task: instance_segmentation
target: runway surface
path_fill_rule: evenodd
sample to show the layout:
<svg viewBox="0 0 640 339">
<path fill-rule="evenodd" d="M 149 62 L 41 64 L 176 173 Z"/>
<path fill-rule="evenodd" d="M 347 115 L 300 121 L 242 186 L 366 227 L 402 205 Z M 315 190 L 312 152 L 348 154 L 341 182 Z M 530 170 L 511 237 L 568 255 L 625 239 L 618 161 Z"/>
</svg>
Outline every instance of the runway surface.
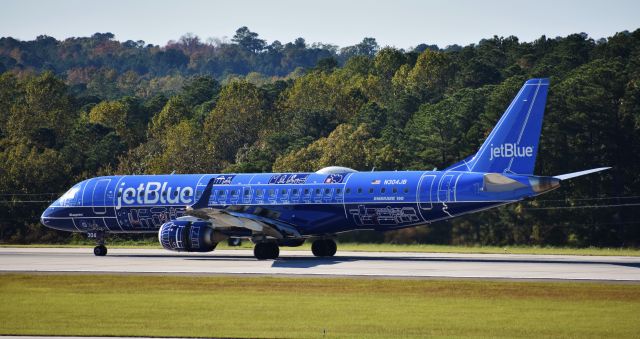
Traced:
<svg viewBox="0 0 640 339">
<path fill-rule="evenodd" d="M 349 252 L 340 250 L 334 258 L 316 258 L 308 251 L 281 251 L 281 256 L 278 260 L 257 261 L 250 250 L 222 250 L 203 254 L 177 253 L 153 249 L 110 249 L 106 257 L 94 257 L 91 248 L 0 248 L 0 272 L 80 272 L 192 274 L 251 274 L 274 275 L 341 276 L 446 278 L 531 279 L 572 280 L 640 281 L 640 257 L 602 256 L 539 255 L 483 254 Z"/>
</svg>

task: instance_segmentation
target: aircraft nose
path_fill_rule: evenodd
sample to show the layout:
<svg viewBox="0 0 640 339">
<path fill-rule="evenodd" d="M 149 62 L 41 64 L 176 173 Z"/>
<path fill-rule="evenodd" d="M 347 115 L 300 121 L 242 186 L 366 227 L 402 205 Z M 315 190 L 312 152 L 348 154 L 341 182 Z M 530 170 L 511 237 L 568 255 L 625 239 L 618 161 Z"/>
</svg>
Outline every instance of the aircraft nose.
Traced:
<svg viewBox="0 0 640 339">
<path fill-rule="evenodd" d="M 54 207 L 50 206 L 44 210 L 41 216 L 40 220 L 41 224 L 49 228 L 58 230 L 69 231 L 74 229 L 72 223 L 71 219 L 63 217 L 64 213 L 64 210 L 59 207 Z"/>
<path fill-rule="evenodd" d="M 43 212 L 40 218 L 40 222 L 45 226 L 48 226 L 48 222 L 50 217 L 52 216 L 53 212 L 52 208 L 49 205 Z"/>
</svg>

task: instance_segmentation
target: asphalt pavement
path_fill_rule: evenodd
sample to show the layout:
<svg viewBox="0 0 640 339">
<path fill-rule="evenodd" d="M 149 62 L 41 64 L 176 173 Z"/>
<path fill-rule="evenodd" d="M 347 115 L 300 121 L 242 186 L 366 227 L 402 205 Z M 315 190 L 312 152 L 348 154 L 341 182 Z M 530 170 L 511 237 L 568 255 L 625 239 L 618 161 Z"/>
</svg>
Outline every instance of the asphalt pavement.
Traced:
<svg viewBox="0 0 640 339">
<path fill-rule="evenodd" d="M 95 257 L 91 248 L 0 248 L 0 272 L 44 272 L 125 273 L 184 274 L 235 274 L 258 275 L 386 277 L 413 278 L 461 278 L 545 280 L 591 280 L 640 282 L 640 257 L 607 256 L 481 254 L 370 252 L 339 251 L 334 258 L 317 258 L 307 251 L 281 251 L 281 256 L 276 260 L 256 261 L 251 250 L 221 250 L 208 253 L 178 253 L 157 249 L 110 249 L 106 257 Z"/>
</svg>

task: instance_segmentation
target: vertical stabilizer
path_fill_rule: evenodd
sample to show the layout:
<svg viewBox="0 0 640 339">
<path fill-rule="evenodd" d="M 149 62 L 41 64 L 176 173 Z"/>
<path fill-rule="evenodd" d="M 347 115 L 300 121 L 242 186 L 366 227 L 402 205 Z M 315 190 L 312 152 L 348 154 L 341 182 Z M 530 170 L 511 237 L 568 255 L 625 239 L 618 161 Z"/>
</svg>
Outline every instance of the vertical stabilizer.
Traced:
<svg viewBox="0 0 640 339">
<path fill-rule="evenodd" d="M 488 137 L 474 156 L 465 162 L 463 167 L 455 169 L 479 172 L 527 174 L 533 174 L 538 147 L 549 84 L 549 79 L 529 79 L 523 86 L 504 113 Z"/>
</svg>

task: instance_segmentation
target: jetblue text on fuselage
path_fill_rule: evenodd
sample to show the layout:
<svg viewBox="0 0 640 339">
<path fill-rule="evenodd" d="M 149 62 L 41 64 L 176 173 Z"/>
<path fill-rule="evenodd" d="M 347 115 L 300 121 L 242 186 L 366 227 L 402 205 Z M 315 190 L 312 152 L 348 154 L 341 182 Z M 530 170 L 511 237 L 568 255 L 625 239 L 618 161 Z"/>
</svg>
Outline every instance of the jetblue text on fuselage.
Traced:
<svg viewBox="0 0 640 339">
<path fill-rule="evenodd" d="M 131 187 L 124 188 L 124 182 L 118 190 L 118 195 L 116 209 L 120 209 L 123 205 L 142 204 L 146 205 L 159 203 L 162 204 L 188 204 L 192 202 L 193 194 L 193 189 L 190 187 L 168 187 L 168 182 L 153 182 L 140 183 L 137 188 Z"/>
<path fill-rule="evenodd" d="M 524 146 L 520 147 L 513 143 L 506 143 L 495 147 L 491 143 L 490 156 L 490 160 L 493 160 L 494 158 L 507 157 L 533 157 L 533 147 L 529 146 Z"/>
</svg>

